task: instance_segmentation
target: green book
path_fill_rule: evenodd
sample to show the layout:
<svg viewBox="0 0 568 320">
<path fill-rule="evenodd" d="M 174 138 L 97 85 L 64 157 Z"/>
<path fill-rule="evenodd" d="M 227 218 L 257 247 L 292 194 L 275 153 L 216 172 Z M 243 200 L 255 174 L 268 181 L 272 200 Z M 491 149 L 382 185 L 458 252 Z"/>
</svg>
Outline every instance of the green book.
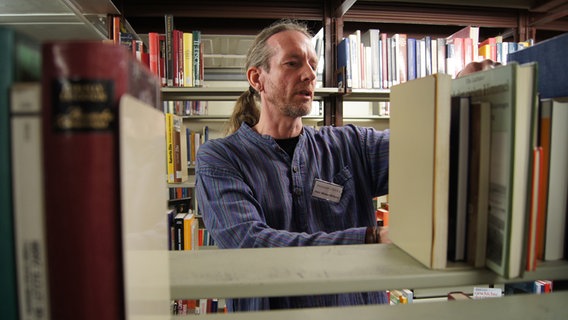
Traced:
<svg viewBox="0 0 568 320">
<path fill-rule="evenodd" d="M 0 284 L 0 313 L 3 319 L 18 319 L 18 308 L 14 245 L 13 215 L 12 204 L 10 134 L 10 111 L 9 90 L 12 84 L 17 81 L 40 81 L 41 61 L 39 43 L 11 29 L 0 27 L 0 134 Z"/>
</svg>

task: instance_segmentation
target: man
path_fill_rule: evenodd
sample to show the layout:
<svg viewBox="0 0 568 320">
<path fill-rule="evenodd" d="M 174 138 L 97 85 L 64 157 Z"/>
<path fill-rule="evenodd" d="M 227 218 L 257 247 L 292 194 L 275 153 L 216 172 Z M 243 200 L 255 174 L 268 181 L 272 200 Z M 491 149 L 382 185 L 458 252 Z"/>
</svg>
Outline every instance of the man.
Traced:
<svg viewBox="0 0 568 320">
<path fill-rule="evenodd" d="M 245 73 L 251 87 L 238 99 L 233 116 L 234 132 L 225 138 L 212 140 L 200 147 L 197 157 L 197 197 L 206 227 L 220 248 L 249 248 L 373 243 L 388 242 L 387 233 L 377 228 L 372 197 L 387 194 L 389 133 L 352 126 L 323 128 L 317 131 L 302 125 L 302 116 L 309 114 L 314 94 L 318 59 L 311 43 L 311 36 L 303 25 L 289 21 L 280 21 L 260 33 L 248 54 Z M 365 304 L 388 302 L 385 292 L 277 298 L 234 299 L 227 301 L 229 311 L 236 311 Z M 255 103 L 256 98 L 260 100 L 260 114 Z"/>
<path fill-rule="evenodd" d="M 305 26 L 292 21 L 280 21 L 260 32 L 247 55 L 246 73 L 250 88 L 238 99 L 231 120 L 231 134 L 224 138 L 212 140 L 201 146 L 197 155 L 196 192 L 205 225 L 220 248 L 249 248 L 376 243 L 389 243 L 387 230 L 377 227 L 373 198 L 388 193 L 389 132 L 349 125 L 341 127 L 324 127 L 317 130 L 302 125 L 302 116 L 309 114 L 314 94 L 318 59 L 311 43 L 311 36 Z M 386 292 L 366 292 L 360 293 L 291 297 L 239 299 L 227 299 L 228 311 L 239 311 L 388 303 Z"/>
</svg>

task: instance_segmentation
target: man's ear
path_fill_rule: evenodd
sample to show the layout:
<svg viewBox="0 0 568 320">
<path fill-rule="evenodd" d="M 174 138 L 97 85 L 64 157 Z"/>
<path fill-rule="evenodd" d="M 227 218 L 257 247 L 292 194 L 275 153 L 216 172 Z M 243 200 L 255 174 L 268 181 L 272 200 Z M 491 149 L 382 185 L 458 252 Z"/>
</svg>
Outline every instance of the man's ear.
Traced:
<svg viewBox="0 0 568 320">
<path fill-rule="evenodd" d="M 249 83 L 257 92 L 261 92 L 262 88 L 262 86 L 261 79 L 262 69 L 261 69 L 257 67 L 252 67 L 247 70 L 247 78 Z"/>
</svg>

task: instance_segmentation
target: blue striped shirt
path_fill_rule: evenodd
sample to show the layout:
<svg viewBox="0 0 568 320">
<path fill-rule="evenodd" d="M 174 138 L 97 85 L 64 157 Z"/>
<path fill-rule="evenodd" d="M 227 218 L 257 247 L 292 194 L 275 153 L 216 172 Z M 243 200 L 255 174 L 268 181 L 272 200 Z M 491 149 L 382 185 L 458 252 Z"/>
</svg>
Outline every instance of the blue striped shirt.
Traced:
<svg viewBox="0 0 568 320">
<path fill-rule="evenodd" d="M 257 133 L 244 123 L 237 132 L 224 138 L 211 140 L 200 147 L 197 156 L 196 181 L 196 195 L 205 225 L 220 248 L 249 248 L 348 244 L 364 244 L 366 228 L 377 224 L 372 198 L 388 193 L 388 168 L 389 132 L 349 125 L 341 127 L 323 127 L 318 130 L 304 126 L 292 158 L 271 137 Z M 240 299 L 227 300 L 229 310 L 236 311 L 288 308 L 387 303 L 384 293 L 364 293 L 295 297 Z M 341 186 L 342 192 L 339 202 L 323 200 L 313 195 L 313 189 L 316 178 Z"/>
</svg>

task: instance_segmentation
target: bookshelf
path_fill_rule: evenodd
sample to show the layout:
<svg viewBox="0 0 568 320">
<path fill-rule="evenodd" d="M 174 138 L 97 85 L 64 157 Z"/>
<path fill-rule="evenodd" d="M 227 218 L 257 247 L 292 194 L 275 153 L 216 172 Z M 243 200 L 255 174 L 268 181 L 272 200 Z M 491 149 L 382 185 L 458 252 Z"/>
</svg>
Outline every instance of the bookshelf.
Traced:
<svg viewBox="0 0 568 320">
<path fill-rule="evenodd" d="M 362 245 L 356 246 L 234 250 L 219 250 L 169 253 L 171 288 L 171 296 L 189 298 L 207 296 L 230 297 L 290 295 L 385 289 L 395 287 L 429 287 L 530 280 L 541 278 L 568 279 L 568 264 L 564 261 L 544 263 L 521 279 L 508 280 L 497 277 L 490 271 L 459 266 L 443 271 L 433 271 L 425 268 L 393 245 Z M 259 18 L 265 21 L 281 18 L 282 12 L 327 28 L 326 35 L 329 40 L 351 29 L 370 24 L 385 24 L 394 29 L 404 25 L 412 27 L 434 25 L 437 30 L 447 35 L 452 32 L 442 26 L 446 24 L 457 30 L 462 25 L 470 23 L 481 24 L 496 32 L 508 32 L 517 37 L 524 37 L 538 28 L 537 22 L 546 20 L 548 11 L 553 10 L 560 1 L 549 1 L 550 10 L 544 5 L 537 7 L 538 11 L 530 11 L 533 1 L 502 1 L 498 4 L 485 0 L 470 1 L 467 5 L 456 5 L 457 1 L 346 1 L 275 1 L 271 6 L 263 1 L 252 1 L 237 11 L 228 10 L 235 3 L 227 1 L 220 6 L 209 1 L 195 1 L 195 8 L 180 10 L 176 1 L 144 2 L 126 0 L 117 2 L 138 33 L 163 29 L 163 13 L 177 12 L 181 18 L 199 18 L 186 28 L 180 23 L 180 29 L 196 29 L 226 32 L 235 19 L 241 22 L 232 32 L 247 33 L 257 32 Z M 420 305 L 397 309 L 375 306 L 270 312 L 270 319 L 288 319 L 296 317 L 330 319 L 342 319 L 355 316 L 360 319 L 374 319 L 379 312 L 388 319 L 404 315 L 440 319 L 454 317 L 458 313 L 474 317 L 495 315 L 496 310 L 507 310 L 507 318 L 538 318 L 540 309 L 548 310 L 554 319 L 565 313 L 567 293 L 559 292 L 546 297 L 532 296 L 507 297 L 499 300 Z M 46 34 L 36 33 L 42 27 L 37 24 L 26 29 L 37 37 L 48 39 L 58 34 L 73 37 L 103 39 L 107 36 L 100 26 L 105 13 L 119 13 L 110 1 L 105 11 L 81 14 L 90 1 L 43 1 L 41 11 L 50 12 L 50 5 L 65 9 L 61 23 L 67 32 L 58 33 L 59 27 L 51 25 Z M 316 95 L 326 101 L 325 123 L 339 125 L 344 121 L 342 106 L 343 101 L 388 101 L 389 91 L 354 89 L 350 92 L 342 92 L 334 86 L 334 70 L 328 66 L 325 87 L 317 90 Z M 163 100 L 233 100 L 244 88 L 162 88 Z M 1 24 L 20 25 L 39 20 L 50 22 L 47 13 L 42 17 L 27 16 L 20 11 L 0 18 Z M 219 318 L 267 318 L 265 314 L 207 316 L 212 319 Z M 326 60 L 333 62 L 334 40 L 326 44 Z M 568 30 L 566 23 L 563 19 L 552 22 L 552 30 Z M 228 18 L 225 25 L 211 22 L 211 18 Z M 69 25 L 78 25 L 76 33 L 68 29 Z M 138 28 L 139 21 L 147 21 L 147 25 Z M 422 17 L 425 7 L 429 7 L 428 14 Z M 28 2 L 8 1 L 10 5 Z M 68 3 L 76 3 L 77 7 L 69 8 Z M 486 13 L 489 19 L 478 20 Z M 475 16 L 471 14 L 472 7 L 476 7 Z M 220 120 L 215 117 L 202 120 Z M 408 11 L 414 12 L 406 15 L 400 14 Z M 187 273 L 189 264 L 193 270 Z"/>
</svg>

